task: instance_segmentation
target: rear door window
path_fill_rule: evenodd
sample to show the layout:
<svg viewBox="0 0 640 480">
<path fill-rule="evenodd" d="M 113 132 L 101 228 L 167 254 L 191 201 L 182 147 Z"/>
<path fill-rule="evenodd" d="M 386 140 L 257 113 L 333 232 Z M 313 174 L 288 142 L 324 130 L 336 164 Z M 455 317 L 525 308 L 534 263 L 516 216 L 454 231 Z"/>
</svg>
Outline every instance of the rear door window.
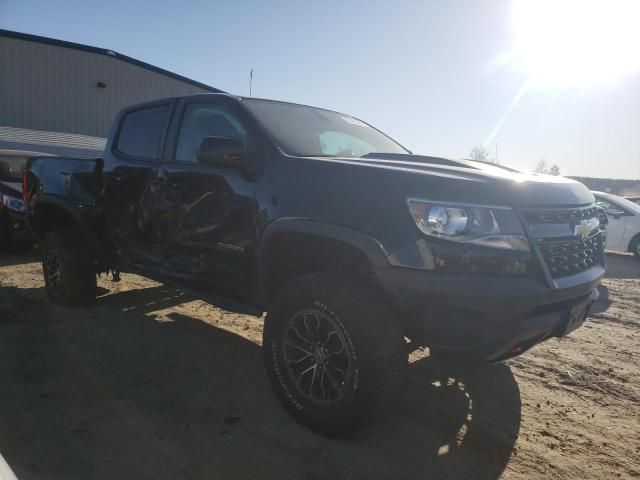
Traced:
<svg viewBox="0 0 640 480">
<path fill-rule="evenodd" d="M 145 159 L 159 159 L 160 155 L 161 141 L 167 122 L 169 111 L 169 105 L 160 105 L 133 111 L 126 114 L 121 125 L 117 143 L 117 150 L 124 155 Z"/>
</svg>

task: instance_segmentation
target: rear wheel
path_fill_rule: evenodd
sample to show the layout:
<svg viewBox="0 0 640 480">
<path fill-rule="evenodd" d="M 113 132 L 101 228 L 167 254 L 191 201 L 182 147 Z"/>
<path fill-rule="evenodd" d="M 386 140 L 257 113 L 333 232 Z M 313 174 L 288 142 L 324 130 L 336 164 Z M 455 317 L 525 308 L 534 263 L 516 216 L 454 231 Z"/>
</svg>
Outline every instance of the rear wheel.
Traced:
<svg viewBox="0 0 640 480">
<path fill-rule="evenodd" d="M 329 436 L 342 436 L 350 434 L 389 410 L 400 392 L 407 363 L 407 351 L 402 329 L 376 291 L 355 280 L 336 273 L 316 273 L 295 279 L 278 294 L 265 322 L 264 335 L 264 348 L 265 362 L 272 385 L 281 401 L 294 418 L 311 429 Z"/>
<path fill-rule="evenodd" d="M 82 232 L 77 229 L 66 229 L 48 232 L 42 245 L 42 260 L 45 285 L 48 297 L 54 303 L 66 306 L 85 305 L 95 300 L 97 286 L 95 265 L 90 251 L 87 247 Z"/>
</svg>

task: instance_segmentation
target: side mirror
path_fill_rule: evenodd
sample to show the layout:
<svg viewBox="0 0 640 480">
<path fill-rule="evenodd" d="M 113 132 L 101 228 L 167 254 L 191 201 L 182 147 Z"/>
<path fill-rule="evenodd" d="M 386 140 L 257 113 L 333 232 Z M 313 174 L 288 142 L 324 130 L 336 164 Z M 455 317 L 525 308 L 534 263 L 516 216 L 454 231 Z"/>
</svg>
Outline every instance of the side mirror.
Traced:
<svg viewBox="0 0 640 480">
<path fill-rule="evenodd" d="M 212 136 L 207 136 L 202 139 L 198 147 L 196 157 L 199 162 L 204 164 L 226 166 L 241 169 L 244 165 L 244 146 L 242 141 L 236 138 Z"/>
<path fill-rule="evenodd" d="M 618 219 L 625 213 L 621 211 L 614 209 L 609 209 L 608 211 L 607 209 L 607 214 L 615 219 Z"/>
</svg>

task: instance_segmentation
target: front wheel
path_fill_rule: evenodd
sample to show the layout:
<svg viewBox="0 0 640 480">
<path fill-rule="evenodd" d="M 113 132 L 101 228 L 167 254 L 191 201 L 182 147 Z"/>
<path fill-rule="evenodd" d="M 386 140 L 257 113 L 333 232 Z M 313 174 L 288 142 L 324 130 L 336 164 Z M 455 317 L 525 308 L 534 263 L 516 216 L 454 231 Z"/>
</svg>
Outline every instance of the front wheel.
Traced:
<svg viewBox="0 0 640 480">
<path fill-rule="evenodd" d="M 97 287 L 96 276 L 96 268 L 93 258 L 81 231 L 76 229 L 64 229 L 48 232 L 42 244 L 42 261 L 46 292 L 52 302 L 60 305 L 71 306 L 88 304 L 95 300 Z"/>
<path fill-rule="evenodd" d="M 263 339 L 265 362 L 272 385 L 282 403 L 295 419 L 315 431 L 330 436 L 349 435 L 389 410 L 400 393 L 407 362 L 407 350 L 402 330 L 390 310 L 374 289 L 363 286 L 363 282 L 349 279 L 338 273 L 315 273 L 295 279 L 278 294 L 266 318 Z"/>
</svg>

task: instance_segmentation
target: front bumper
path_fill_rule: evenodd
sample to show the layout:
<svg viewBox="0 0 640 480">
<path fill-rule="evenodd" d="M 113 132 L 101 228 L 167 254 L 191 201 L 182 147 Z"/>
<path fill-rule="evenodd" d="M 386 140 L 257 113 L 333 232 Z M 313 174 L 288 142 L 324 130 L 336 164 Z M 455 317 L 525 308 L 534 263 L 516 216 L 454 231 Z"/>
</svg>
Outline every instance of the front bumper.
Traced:
<svg viewBox="0 0 640 480">
<path fill-rule="evenodd" d="M 408 335 L 419 343 L 429 346 L 431 352 L 438 356 L 481 361 L 499 361 L 522 353 L 534 345 L 551 337 L 564 335 L 571 312 L 579 311 L 583 306 L 585 312 L 597 297 L 597 287 L 604 274 L 604 267 L 597 265 L 571 278 L 567 277 L 564 288 L 551 288 L 543 279 L 530 275 L 462 275 L 395 267 L 384 268 L 376 270 L 377 281 L 389 294 L 405 322 Z"/>
<path fill-rule="evenodd" d="M 562 337 L 582 325 L 587 316 L 591 306 L 598 299 L 598 292 L 596 288 L 588 295 L 548 308 L 541 309 L 507 324 L 504 329 L 486 338 L 481 342 L 466 347 L 444 346 L 435 345 L 430 347 L 432 354 L 441 357 L 445 357 L 496 362 L 520 355 L 532 347 L 552 337 Z M 577 312 L 577 316 L 573 316 L 573 312 Z"/>
</svg>

